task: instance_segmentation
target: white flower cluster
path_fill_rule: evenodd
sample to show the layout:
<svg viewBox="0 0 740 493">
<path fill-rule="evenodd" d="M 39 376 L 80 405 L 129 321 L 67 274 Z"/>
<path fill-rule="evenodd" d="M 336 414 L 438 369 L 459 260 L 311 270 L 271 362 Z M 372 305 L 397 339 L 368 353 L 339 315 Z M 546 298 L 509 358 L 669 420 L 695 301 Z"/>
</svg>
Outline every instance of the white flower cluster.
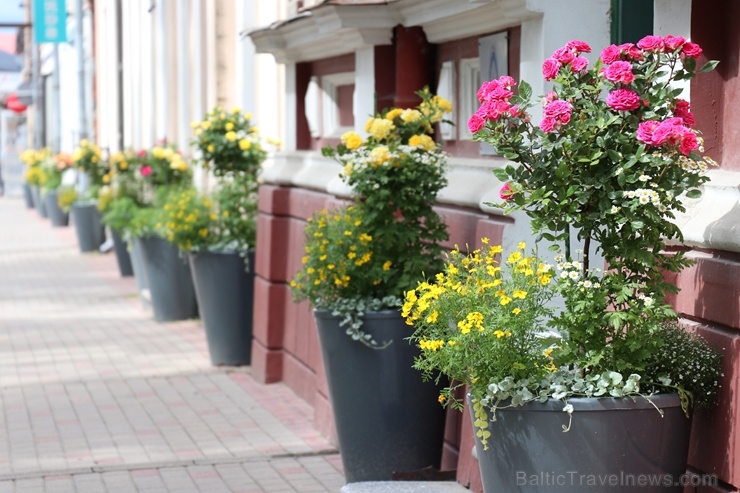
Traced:
<svg viewBox="0 0 740 493">
<path fill-rule="evenodd" d="M 661 207 L 660 197 L 658 193 L 654 190 L 643 188 L 639 188 L 641 189 L 627 191 L 623 192 L 623 196 L 627 197 L 629 199 L 633 199 L 637 198 L 639 201 L 639 203 L 644 205 L 650 203 L 657 207 Z"/>
<path fill-rule="evenodd" d="M 708 170 L 710 166 L 712 167 L 717 166 L 717 162 L 708 157 L 705 157 L 701 160 L 693 160 L 688 157 L 683 155 L 678 158 L 678 163 L 684 171 L 694 174 L 705 174 Z"/>
</svg>

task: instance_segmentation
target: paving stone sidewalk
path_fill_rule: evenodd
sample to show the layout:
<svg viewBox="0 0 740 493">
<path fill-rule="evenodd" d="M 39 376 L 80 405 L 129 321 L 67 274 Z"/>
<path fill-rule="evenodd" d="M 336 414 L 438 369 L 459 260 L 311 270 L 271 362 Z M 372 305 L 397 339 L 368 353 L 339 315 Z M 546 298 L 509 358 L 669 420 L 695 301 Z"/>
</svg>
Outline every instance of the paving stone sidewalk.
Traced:
<svg viewBox="0 0 740 493">
<path fill-rule="evenodd" d="M 312 408 L 281 384 L 261 385 L 252 379 L 248 368 L 215 368 L 210 365 L 202 326 L 199 320 L 158 324 L 140 303 L 133 278 L 120 278 L 113 253 L 79 253 L 73 226 L 56 229 L 14 197 L 0 198 L 0 493 L 71 492 L 270 492 L 338 492 L 345 483 L 337 450 L 312 427 Z"/>
</svg>

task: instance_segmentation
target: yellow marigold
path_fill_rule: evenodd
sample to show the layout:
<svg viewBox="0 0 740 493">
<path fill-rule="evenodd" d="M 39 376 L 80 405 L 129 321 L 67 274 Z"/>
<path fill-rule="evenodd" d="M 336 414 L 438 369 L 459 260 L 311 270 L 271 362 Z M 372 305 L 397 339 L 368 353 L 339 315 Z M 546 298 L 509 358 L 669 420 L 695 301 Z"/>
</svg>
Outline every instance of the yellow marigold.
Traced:
<svg viewBox="0 0 740 493">
<path fill-rule="evenodd" d="M 383 265 L 382 267 L 384 271 L 389 271 L 392 265 L 392 262 L 389 260 L 387 260 Z"/>
<path fill-rule="evenodd" d="M 428 135 L 424 134 L 414 135 L 409 139 L 408 145 L 414 147 L 420 147 L 424 149 L 430 151 L 435 149 L 436 145 L 435 141 Z"/>
<path fill-rule="evenodd" d="M 349 131 L 344 133 L 341 137 L 341 141 L 349 150 L 353 150 L 359 148 L 363 144 L 363 140 L 360 135 L 353 131 Z"/>
</svg>

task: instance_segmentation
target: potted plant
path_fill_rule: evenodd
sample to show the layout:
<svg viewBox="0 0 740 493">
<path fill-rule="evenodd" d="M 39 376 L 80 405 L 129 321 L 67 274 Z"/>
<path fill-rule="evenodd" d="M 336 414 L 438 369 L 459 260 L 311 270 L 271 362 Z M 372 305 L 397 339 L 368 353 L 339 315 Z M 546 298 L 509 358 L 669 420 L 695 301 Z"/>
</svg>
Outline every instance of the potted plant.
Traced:
<svg viewBox="0 0 740 493">
<path fill-rule="evenodd" d="M 19 157 L 26 167 L 24 178 L 24 183 L 28 185 L 29 191 L 31 198 L 31 202 L 36 209 L 39 215 L 43 218 L 47 217 L 45 204 L 42 200 L 41 189 L 46 182 L 46 175 L 43 164 L 47 162 L 51 157 L 51 149 L 44 148 L 40 150 L 28 149 L 21 153 Z"/>
<path fill-rule="evenodd" d="M 109 176 L 102 162 L 102 153 L 99 147 L 86 139 L 82 139 L 72 155 L 72 162 L 78 171 L 77 184 L 78 195 L 75 202 L 71 208 L 71 214 L 81 252 L 96 252 L 105 239 L 103 226 L 101 222 L 101 214 L 97 207 L 98 190 Z"/>
<path fill-rule="evenodd" d="M 211 362 L 215 365 L 248 365 L 251 361 L 254 248 L 256 233 L 258 178 L 261 165 L 267 154 L 249 113 L 243 113 L 238 107 L 228 112 L 218 105 L 204 117 L 203 121 L 193 123 L 195 137 L 192 143 L 199 152 L 201 162 L 206 169 L 212 170 L 216 178 L 214 189 L 210 194 L 202 194 L 193 188 L 187 188 L 172 196 L 165 206 L 167 238 L 176 244 L 188 257 L 192 273 L 196 295 L 206 334 Z"/>
<path fill-rule="evenodd" d="M 199 314 L 190 269 L 186 260 L 180 256 L 178 248 L 166 239 L 164 204 L 170 194 L 175 193 L 182 187 L 188 187 L 192 180 L 191 168 L 174 146 L 164 143 L 149 150 L 142 150 L 137 153 L 140 163 L 138 170 L 138 195 L 135 202 L 124 202 L 124 206 L 131 206 L 132 217 L 124 230 L 126 237 L 133 241 L 134 256 L 140 255 L 155 321 L 171 321 L 193 318 Z"/>
<path fill-rule="evenodd" d="M 571 41 L 543 63 L 543 75 L 556 86 L 543 98 L 543 120 L 536 126 L 529 115 L 531 89 L 523 81 L 514 95 L 515 80 L 506 76 L 483 84 L 478 93 L 481 106 L 468 122 L 477 139 L 491 143 L 500 155 L 516 163 L 494 171 L 505 184 L 500 193 L 504 211 L 524 210 L 531 219 L 534 232 L 558 252 L 553 268 L 515 251 L 503 261 L 486 253 L 481 265 L 475 256 L 453 261 L 435 284 L 423 284 L 406 295 L 406 320 L 417 328 L 412 339 L 423 348 L 415 366 L 426 373 L 439 370 L 469 387 L 484 490 L 553 491 L 537 473 L 554 470 L 566 491 L 593 491 L 595 477 L 615 478 L 619 491 L 629 491 L 648 474 L 662 479 L 645 491 L 683 491 L 679 478 L 685 471 L 691 408 L 711 403 L 718 389 L 720 356 L 701 339 L 684 332 L 664 296 L 677 289 L 664 280 L 663 272 L 677 272 L 690 263 L 681 252 L 665 252 L 666 241 L 681 241 L 681 233 L 672 220 L 684 207 L 680 196 L 697 197 L 711 159 L 701 156 L 701 145 L 689 107 L 671 83 L 693 78 L 701 48 L 677 36 L 649 36 L 637 43 L 606 47 L 592 69 L 582 54 L 592 51 L 585 42 Z M 519 268 L 534 278 L 516 291 L 496 268 L 513 267 L 512 279 L 517 279 Z M 551 313 L 535 294 L 550 284 L 560 300 Z M 450 282 L 492 287 L 487 294 L 449 291 Z M 476 312 L 477 328 L 463 333 L 463 324 Z M 450 387 L 442 393 L 444 400 L 460 407 Z M 591 258 L 598 249 L 606 265 L 593 265 Z M 583 471 L 587 474 L 567 476 L 567 471 Z M 712 70 L 713 61 L 701 70 Z"/>
<path fill-rule="evenodd" d="M 438 467 L 441 454 L 444 415 L 440 407 L 429 403 L 438 395 L 435 384 L 421 382 L 409 369 L 417 350 L 403 340 L 411 334 L 399 314 L 402 296 L 423 273 L 435 273 L 441 269 L 440 242 L 447 239 L 446 227 L 433 208 L 438 191 L 446 185 L 446 156 L 432 137 L 434 124 L 442 120 L 444 113 L 451 111 L 450 103 L 424 89 L 418 93 L 423 102 L 416 108 L 386 110 L 368 120 L 365 129 L 370 136 L 366 139 L 354 132 L 344 134 L 338 147 L 324 149 L 325 155 L 333 157 L 343 165 L 342 178 L 353 187 L 355 203 L 333 211 L 322 210 L 314 214 L 307 225 L 304 264 L 291 283 L 296 301 L 307 300 L 313 305 L 345 475 L 348 482 L 390 479 L 394 471 L 408 471 L 431 466 Z"/>
<path fill-rule="evenodd" d="M 45 161 L 44 168 L 46 177 L 46 181 L 43 188 L 45 192 L 45 202 L 47 213 L 50 219 L 52 226 L 67 226 L 69 218 L 68 210 L 64 210 L 59 202 L 58 192 L 63 182 L 63 177 L 66 172 L 72 168 L 72 160 L 70 155 L 65 153 L 60 153 Z"/>
</svg>

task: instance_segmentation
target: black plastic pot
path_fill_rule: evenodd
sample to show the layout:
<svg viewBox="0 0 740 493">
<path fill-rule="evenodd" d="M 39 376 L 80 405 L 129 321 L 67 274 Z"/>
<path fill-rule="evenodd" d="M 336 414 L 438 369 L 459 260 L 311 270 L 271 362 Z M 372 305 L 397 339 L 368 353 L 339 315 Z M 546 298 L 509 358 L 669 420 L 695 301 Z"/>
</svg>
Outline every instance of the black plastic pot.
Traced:
<svg viewBox="0 0 740 493">
<path fill-rule="evenodd" d="M 138 238 L 132 242 L 130 254 L 131 262 L 137 287 L 142 305 L 143 308 L 147 310 L 151 308 L 151 298 L 148 280 L 143 258 L 141 243 Z"/>
<path fill-rule="evenodd" d="M 128 243 L 124 240 L 118 231 L 111 229 L 112 239 L 113 237 L 114 250 L 121 277 L 129 277 L 134 275 L 131 257 L 128 247 Z"/>
<path fill-rule="evenodd" d="M 30 209 L 34 208 L 34 201 L 32 192 L 31 187 L 27 182 L 24 182 L 22 187 L 24 199 L 26 207 Z"/>
<path fill-rule="evenodd" d="M 75 227 L 78 242 L 81 252 L 88 252 L 97 251 L 104 240 L 104 229 L 101 220 L 101 216 L 100 212 L 95 204 L 73 204 L 71 209 L 72 221 Z"/>
<path fill-rule="evenodd" d="M 36 207 L 37 212 L 41 218 L 47 218 L 48 216 L 44 199 L 40 187 L 34 186 L 31 191 L 33 197 L 33 201 Z"/>
<path fill-rule="evenodd" d="M 176 246 L 157 236 L 147 236 L 136 239 L 140 242 L 142 258 L 151 296 L 151 300 L 155 321 L 172 321 L 189 319 L 198 317 L 198 309 L 190 270 L 187 260 L 181 257 Z"/>
<path fill-rule="evenodd" d="M 69 213 L 64 211 L 59 205 L 58 200 L 58 195 L 56 190 L 49 190 L 45 195 L 44 199 L 47 212 L 52 226 L 55 227 L 61 227 L 68 226 L 69 220 Z"/>
<path fill-rule="evenodd" d="M 254 252 L 250 250 L 248 257 L 250 272 L 246 272 L 245 259 L 237 253 L 221 253 L 215 252 L 189 253 L 189 260 L 200 314 L 205 328 L 210 358 L 213 365 L 226 365 L 230 366 L 249 365 L 251 360 L 252 326 L 254 280 Z"/>
<path fill-rule="evenodd" d="M 562 401 L 550 399 L 544 403 L 532 402 L 523 406 L 497 410 L 496 422 L 490 422 L 488 428 L 491 434 L 487 451 L 476 438 L 476 448 L 485 492 L 538 493 L 566 492 L 572 493 L 600 491 L 611 493 L 631 493 L 637 491 L 649 493 L 684 492 L 684 487 L 680 485 L 686 466 L 691 423 L 681 409 L 679 396 L 673 394 L 651 396 L 650 401 L 644 398 L 576 398 L 567 400 L 574 408 L 570 430 L 563 432 L 569 421 Z"/>
<path fill-rule="evenodd" d="M 348 336 L 336 317 L 325 311 L 314 311 L 345 476 L 348 482 L 391 480 L 394 472 L 407 472 L 429 467 L 439 468 L 442 450 L 445 414 L 437 399 L 439 390 L 432 382 L 423 382 L 419 371 L 412 368 L 414 358 L 419 350 L 404 339 L 411 335 L 412 328 L 405 324 L 398 311 L 369 312 L 364 318 L 363 330 L 379 342 L 392 341 L 385 349 L 372 349 Z"/>
</svg>

